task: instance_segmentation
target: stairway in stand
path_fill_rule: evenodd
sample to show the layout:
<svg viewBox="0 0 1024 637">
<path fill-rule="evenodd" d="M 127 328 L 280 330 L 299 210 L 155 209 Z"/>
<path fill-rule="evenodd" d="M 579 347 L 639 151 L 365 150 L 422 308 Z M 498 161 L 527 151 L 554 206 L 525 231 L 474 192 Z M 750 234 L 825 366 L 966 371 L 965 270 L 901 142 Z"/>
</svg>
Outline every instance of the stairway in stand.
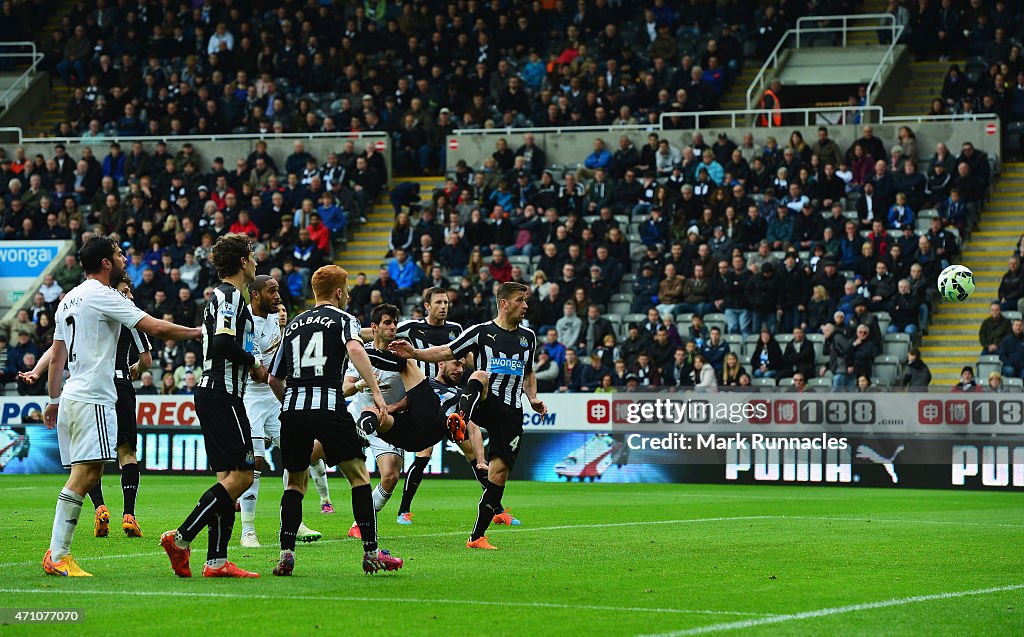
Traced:
<svg viewBox="0 0 1024 637">
<path fill-rule="evenodd" d="M 911 62 L 911 78 L 892 109 L 887 109 L 885 115 L 890 116 L 906 116 L 923 115 L 928 113 L 932 99 L 940 96 L 944 78 L 951 64 L 959 64 L 961 69 L 965 66 L 963 61 L 940 62 L 936 61 Z"/>
<path fill-rule="evenodd" d="M 721 97 L 719 110 L 728 111 L 747 110 L 746 97 L 747 91 L 763 63 L 762 61 L 746 60 L 744 68 L 736 78 L 734 83 Z M 714 117 L 707 120 L 702 120 L 707 122 L 704 128 L 721 127 L 728 127 L 732 121 L 727 117 Z M 738 120 L 739 125 L 743 126 L 743 120 Z M 706 143 L 712 143 L 714 140 L 707 139 Z M 739 139 L 734 142 L 739 143 Z"/>
<path fill-rule="evenodd" d="M 1022 214 L 1020 201 L 1024 194 L 1024 163 L 1003 164 L 1003 172 L 983 213 L 979 230 L 974 232 L 969 243 L 964 246 L 961 262 L 973 271 L 976 283 L 976 291 L 968 301 L 956 304 L 942 303 L 938 306 L 928 335 L 923 339 L 922 354 L 933 375 L 932 387 L 950 387 L 959 381 L 961 367 L 968 365 L 975 366 L 981 350 L 978 334 L 981 323 L 989 314 L 989 305 L 996 297 L 1001 278 L 1008 268 L 1007 263 L 1022 232 Z"/>
<path fill-rule="evenodd" d="M 350 231 L 349 241 L 344 249 L 336 255 L 336 263 L 348 271 L 351 283 L 359 272 L 364 272 L 370 280 L 376 280 L 380 266 L 387 262 L 388 243 L 390 232 L 394 225 L 395 213 L 385 194 L 383 203 L 376 204 L 367 216 L 367 222 Z M 444 177 L 413 177 L 411 178 L 396 178 L 394 182 L 415 182 L 420 184 L 421 201 L 424 205 L 430 201 L 434 189 L 444 183 Z M 417 219 L 412 218 L 412 225 L 416 224 Z"/>
</svg>

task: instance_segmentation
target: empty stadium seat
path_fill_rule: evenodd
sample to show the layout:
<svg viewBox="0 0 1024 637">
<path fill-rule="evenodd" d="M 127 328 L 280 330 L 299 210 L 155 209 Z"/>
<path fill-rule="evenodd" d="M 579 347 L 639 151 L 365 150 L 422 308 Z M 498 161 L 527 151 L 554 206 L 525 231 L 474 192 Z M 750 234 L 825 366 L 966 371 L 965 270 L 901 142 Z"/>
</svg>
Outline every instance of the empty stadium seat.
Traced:
<svg viewBox="0 0 1024 637">
<path fill-rule="evenodd" d="M 775 387 L 776 383 L 775 379 L 771 378 L 751 378 L 751 386 L 764 387 Z"/>
<path fill-rule="evenodd" d="M 818 378 L 813 378 L 807 381 L 807 387 L 823 388 L 830 389 L 832 384 L 831 377 L 820 377 Z"/>
<path fill-rule="evenodd" d="M 884 338 L 884 350 L 885 354 L 896 356 L 901 362 L 905 360 L 908 352 L 911 347 L 911 335 L 904 333 L 895 333 L 891 334 L 886 334 Z"/>
<path fill-rule="evenodd" d="M 1024 382 L 1021 378 L 1009 377 L 1004 377 L 1002 380 L 1004 385 L 1012 392 L 1024 392 Z M 987 375 L 986 380 L 987 382 Z"/>
<path fill-rule="evenodd" d="M 872 369 L 874 376 L 880 379 L 887 379 L 891 385 L 897 379 L 900 370 L 901 360 L 895 356 L 886 354 L 882 354 L 875 358 Z"/>
<path fill-rule="evenodd" d="M 998 355 L 981 355 L 976 365 L 976 377 L 980 383 L 985 383 L 988 377 L 991 372 L 1001 372 L 1002 368 L 1002 364 Z"/>
<path fill-rule="evenodd" d="M 873 314 L 877 320 L 879 324 L 879 328 L 882 335 L 885 335 L 889 326 L 892 322 L 891 315 L 887 312 L 877 312 Z"/>
<path fill-rule="evenodd" d="M 724 313 L 708 313 L 703 318 L 705 325 L 710 329 L 717 326 L 721 331 L 724 334 L 726 330 L 726 318 Z"/>
</svg>

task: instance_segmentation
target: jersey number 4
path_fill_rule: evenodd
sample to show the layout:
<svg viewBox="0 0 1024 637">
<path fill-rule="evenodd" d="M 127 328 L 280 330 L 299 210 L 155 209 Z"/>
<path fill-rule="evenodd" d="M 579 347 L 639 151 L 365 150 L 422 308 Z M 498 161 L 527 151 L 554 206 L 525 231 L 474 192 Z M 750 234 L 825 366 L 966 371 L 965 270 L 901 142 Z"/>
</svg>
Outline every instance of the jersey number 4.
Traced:
<svg viewBox="0 0 1024 637">
<path fill-rule="evenodd" d="M 322 376 L 327 359 L 323 353 L 323 332 L 314 332 L 300 356 L 301 342 L 301 337 L 297 337 L 292 350 L 293 378 L 300 378 L 304 368 L 313 368 L 313 375 L 317 377 Z"/>
</svg>

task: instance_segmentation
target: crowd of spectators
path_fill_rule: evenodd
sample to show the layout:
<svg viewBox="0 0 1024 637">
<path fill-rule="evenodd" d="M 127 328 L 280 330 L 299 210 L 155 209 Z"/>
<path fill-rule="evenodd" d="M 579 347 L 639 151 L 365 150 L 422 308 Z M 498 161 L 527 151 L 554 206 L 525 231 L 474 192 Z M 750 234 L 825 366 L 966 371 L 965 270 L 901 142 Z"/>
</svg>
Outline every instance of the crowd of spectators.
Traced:
<svg viewBox="0 0 1024 637">
<path fill-rule="evenodd" d="M 247 3 L 211 1 L 180 6 L 148 0 L 79 2 L 44 46 L 46 70 L 75 89 L 55 134 L 64 137 L 296 132 L 379 131 L 390 133 L 399 151 L 393 155 L 399 170 L 418 173 L 444 166 L 445 135 L 458 128 L 633 124 L 656 121 L 661 112 L 714 110 L 747 58 L 761 59 L 798 18 L 813 13 L 848 13 L 855 10 L 847 0 L 824 3 L 796 0 L 761 5 L 747 0 L 701 3 L 655 0 L 641 8 L 618 0 L 489 0 L 391 2 L 346 0 L 332 3 L 281 2 L 271 8 L 257 8 Z"/>
<path fill-rule="evenodd" d="M 545 342 L 542 381 L 547 387 L 586 391 L 598 387 L 604 373 L 616 387 L 635 375 L 639 385 L 700 385 L 736 385 L 760 378 L 811 380 L 827 375 L 835 388 L 853 386 L 861 376 L 873 382 L 872 367 L 884 348 L 886 334 L 903 333 L 915 344 L 928 326 L 937 274 L 959 256 L 961 239 L 975 226 L 991 180 L 988 157 L 966 141 L 955 156 L 942 142 L 931 152 L 918 146 L 912 129 L 901 127 L 897 139 L 882 140 L 866 125 L 859 140 L 842 149 L 822 127 L 810 143 L 796 131 L 781 145 L 776 138 L 749 133 L 734 141 L 723 134 L 709 144 L 696 132 L 690 144 L 679 149 L 656 132 L 639 139 L 596 140 L 577 171 L 548 170 L 544 151 L 527 132 L 518 148 L 499 138 L 492 156 L 475 169 L 462 162 L 430 199 L 412 207 L 418 222 L 401 206 L 389 241 L 390 259 L 376 284 L 366 283 L 353 292 L 353 312 L 363 312 L 381 299 L 402 304 L 429 286 L 449 287 L 453 320 L 469 323 L 488 318 L 495 285 L 510 279 L 530 284 L 534 292 L 527 318 Z M 896 385 L 930 379 L 919 353 L 901 362 Z M 731 335 L 764 337 L 751 356 Z M 823 344 L 819 354 L 804 345 L 807 334 Z M 692 325 L 676 325 L 680 314 L 692 314 Z M 736 354 L 738 367 L 725 368 L 727 353 Z M 644 320 L 613 322 L 630 315 L 644 315 Z M 702 317 L 715 314 L 710 330 Z"/>
<path fill-rule="evenodd" d="M 217 281 L 207 258 L 215 239 L 232 231 L 248 235 L 254 240 L 258 274 L 269 274 L 279 281 L 284 302 L 295 311 L 310 296 L 309 275 L 332 258 L 335 248 L 346 239 L 347 228 L 386 191 L 387 166 L 372 144 L 358 150 L 351 140 L 325 158 L 314 158 L 298 141 L 280 169 L 262 141 L 249 156 L 236 158 L 229 172 L 222 157 L 202 158 L 190 143 L 171 149 L 161 141 L 150 154 L 137 142 L 126 152 L 112 142 L 102 160 L 85 146 L 77 160 L 59 143 L 50 157 L 28 157 L 22 148 L 13 149 L 12 158 L 0 149 L 0 239 L 65 239 L 80 247 L 92 234 L 115 236 L 128 260 L 127 271 L 132 280 L 136 305 L 156 317 L 184 325 L 199 325 L 203 307 Z M 35 294 L 25 321 L 20 318 L 0 326 L 3 381 L 13 380 L 17 372 L 31 369 L 39 353 L 49 347 L 56 304 L 62 294 L 81 281 L 82 273 L 73 250 Z M 185 391 L 194 381 L 186 357 L 189 351 L 201 360 L 199 345 L 168 345 L 160 367 L 175 376 L 175 386 L 160 385 L 161 392 Z M 18 391 L 39 392 L 45 388 L 22 386 Z M 208 171 L 197 169 L 208 162 Z"/>
<path fill-rule="evenodd" d="M 966 60 L 964 64 L 951 64 L 941 86 L 941 92 L 932 100 L 928 115 L 954 115 L 966 117 L 976 114 L 995 114 L 1005 123 L 1024 122 L 1024 61 L 1021 56 L 1021 40 L 1024 35 L 1019 26 L 1023 12 L 1019 5 L 1001 0 L 986 3 L 982 0 L 932 2 L 928 0 L 902 3 L 897 0 L 889 0 L 887 12 L 895 16 L 897 23 L 905 26 L 902 42 L 909 45 L 917 59 Z"/>
<path fill-rule="evenodd" d="M 734 141 L 722 134 L 709 145 L 698 132 L 680 149 L 655 132 L 635 141 L 625 135 L 610 146 L 599 138 L 578 171 L 552 171 L 530 133 L 514 149 L 503 139 L 482 167 L 460 164 L 440 188 L 421 200 L 415 184 L 399 184 L 388 193 L 397 210 L 386 261 L 374 281 L 361 272 L 354 277 L 350 310 L 364 319 L 374 304 L 392 301 L 414 309 L 416 297 L 429 285 L 450 289 L 452 319 L 471 324 L 491 318 L 495 284 L 511 279 L 528 283 L 534 292 L 528 319 L 545 341 L 544 386 L 584 391 L 600 387 L 602 369 L 618 387 L 635 375 L 638 385 L 738 385 L 761 378 L 813 380 L 826 374 L 836 388 L 856 385 L 859 375 L 871 380 L 874 361 L 884 350 L 886 333 L 904 333 L 916 341 L 927 325 L 936 276 L 959 254 L 959 236 L 971 232 L 989 187 L 989 162 L 967 141 L 956 157 L 941 143 L 930 157 L 915 145 L 913 131 L 903 128 L 886 158 L 855 172 L 855 162 L 884 152 L 885 145 L 868 125 L 850 148 L 840 148 L 823 127 L 809 144 L 795 130 L 783 145 L 762 131 Z M 219 157 L 203 172 L 195 149 L 185 144 L 173 154 L 163 143 L 148 158 L 126 153 L 126 186 L 120 189 L 111 171 L 119 149 L 113 143 L 102 162 L 84 148 L 77 163 L 59 144 L 51 157 L 4 159 L 2 232 L 5 238 L 70 238 L 78 244 L 91 233 L 114 234 L 126 251 L 137 304 L 155 316 L 195 325 L 213 278 L 206 257 L 215 238 L 229 231 L 250 233 L 256 245 L 257 271 L 279 279 L 286 304 L 300 308 L 307 294 L 307 275 L 332 255 L 333 238 L 344 236 L 344 200 L 356 216 L 360 210 L 354 181 L 344 179 L 374 156 L 372 146 L 359 155 L 350 142 L 320 165 L 297 143 L 285 166 L 310 166 L 300 175 L 290 169 L 284 185 L 272 174 L 262 183 L 253 175 L 277 165 L 261 146 L 229 173 Z M 81 277 L 70 257 L 34 299 L 30 330 L 4 329 L 13 348 L 24 338 L 45 347 L 54 302 Z M 186 347 L 170 346 L 160 365 L 169 374 L 185 365 Z M 1024 295 L 1024 281 L 1004 281 L 1007 309 Z M 90 166 L 94 166 L 96 191 L 83 189 Z M 731 335 L 762 341 L 751 350 Z M 341 214 L 340 234 L 324 225 Z M 680 314 L 692 314 L 689 325 L 675 324 Z M 184 371 L 175 380 L 176 389 L 188 385 Z M 61 166 L 76 168 L 68 180 L 61 177 Z M 900 370 L 909 373 L 916 365 L 909 357 Z M 643 320 L 621 321 L 627 315 L 643 315 Z M 26 364 L 8 356 L 8 367 Z"/>
</svg>

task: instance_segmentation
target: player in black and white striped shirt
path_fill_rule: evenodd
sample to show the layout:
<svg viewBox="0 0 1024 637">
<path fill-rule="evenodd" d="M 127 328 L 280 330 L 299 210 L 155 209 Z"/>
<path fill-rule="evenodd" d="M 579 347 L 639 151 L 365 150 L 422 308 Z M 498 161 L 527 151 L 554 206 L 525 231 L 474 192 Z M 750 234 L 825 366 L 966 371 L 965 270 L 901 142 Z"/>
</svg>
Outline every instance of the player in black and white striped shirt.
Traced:
<svg viewBox="0 0 1024 637">
<path fill-rule="evenodd" d="M 254 325 L 247 306 L 248 287 L 255 278 L 255 262 L 250 238 L 240 234 L 229 234 L 218 239 L 211 252 L 210 259 L 222 283 L 216 287 L 204 314 L 204 373 L 195 391 L 196 414 L 203 434 L 210 468 L 217 472 L 218 482 L 205 492 L 194 509 L 179 528 L 162 534 L 161 544 L 169 556 L 174 572 L 180 577 L 191 577 L 189 545 L 204 526 L 209 526 L 210 538 L 203 577 L 259 577 L 258 573 L 243 570 L 227 560 L 227 551 L 235 519 L 234 502 L 253 484 L 255 463 L 250 424 L 242 401 L 249 373 L 258 382 L 266 382 L 267 375 L 254 334 Z"/>
<path fill-rule="evenodd" d="M 376 518 L 363 449 L 365 441 L 358 433 L 353 418 L 344 407 L 343 380 L 349 358 L 373 397 L 372 411 L 382 415 L 387 408 L 360 336 L 360 327 L 356 318 L 342 310 L 348 302 L 347 272 L 335 264 L 318 268 L 310 279 L 317 305 L 298 315 L 285 327 L 283 339 L 273 363 L 268 381 L 276 396 L 283 401 L 281 419 L 281 446 L 284 468 L 288 470 L 288 485 L 281 499 L 281 556 L 273 573 L 282 577 L 293 572 L 296 535 L 302 516 L 301 505 L 308 481 L 307 469 L 315 440 L 321 442 L 328 466 L 339 465 L 351 484 L 353 514 L 364 542 L 363 569 L 367 573 L 401 568 L 404 562 L 377 547 Z"/>
<path fill-rule="evenodd" d="M 535 333 L 521 325 L 528 306 L 529 288 L 523 284 L 508 282 L 499 286 L 497 297 L 498 315 L 494 320 L 468 328 L 463 334 L 449 344 L 417 351 L 406 341 L 394 341 L 389 349 L 401 357 L 425 361 L 438 362 L 460 358 L 471 351 L 476 355 L 479 369 L 487 373 L 487 387 L 479 380 L 471 379 L 464 392 L 459 412 L 453 416 L 466 422 L 471 420 L 481 427 L 487 429 L 490 436 L 488 484 L 479 503 L 477 520 L 467 544 L 469 548 L 494 549 L 484 535 L 494 516 L 501 511 L 501 500 L 509 473 L 519 452 L 523 428 L 522 393 L 525 392 L 534 411 L 543 414 L 547 409 L 537 396 L 536 378 L 532 366 L 536 342 Z"/>
<path fill-rule="evenodd" d="M 430 287 L 422 295 L 425 314 L 424 319 L 403 321 L 397 325 L 396 337 L 408 340 L 417 350 L 450 343 L 464 331 L 461 325 L 447 320 L 449 309 L 449 302 L 447 291 L 440 287 Z M 416 453 L 415 459 L 407 471 L 397 520 L 398 524 L 412 524 L 411 505 L 433 453 L 433 446 Z M 427 378 L 435 378 L 438 373 L 439 363 L 420 361 L 416 362 Z"/>
</svg>

